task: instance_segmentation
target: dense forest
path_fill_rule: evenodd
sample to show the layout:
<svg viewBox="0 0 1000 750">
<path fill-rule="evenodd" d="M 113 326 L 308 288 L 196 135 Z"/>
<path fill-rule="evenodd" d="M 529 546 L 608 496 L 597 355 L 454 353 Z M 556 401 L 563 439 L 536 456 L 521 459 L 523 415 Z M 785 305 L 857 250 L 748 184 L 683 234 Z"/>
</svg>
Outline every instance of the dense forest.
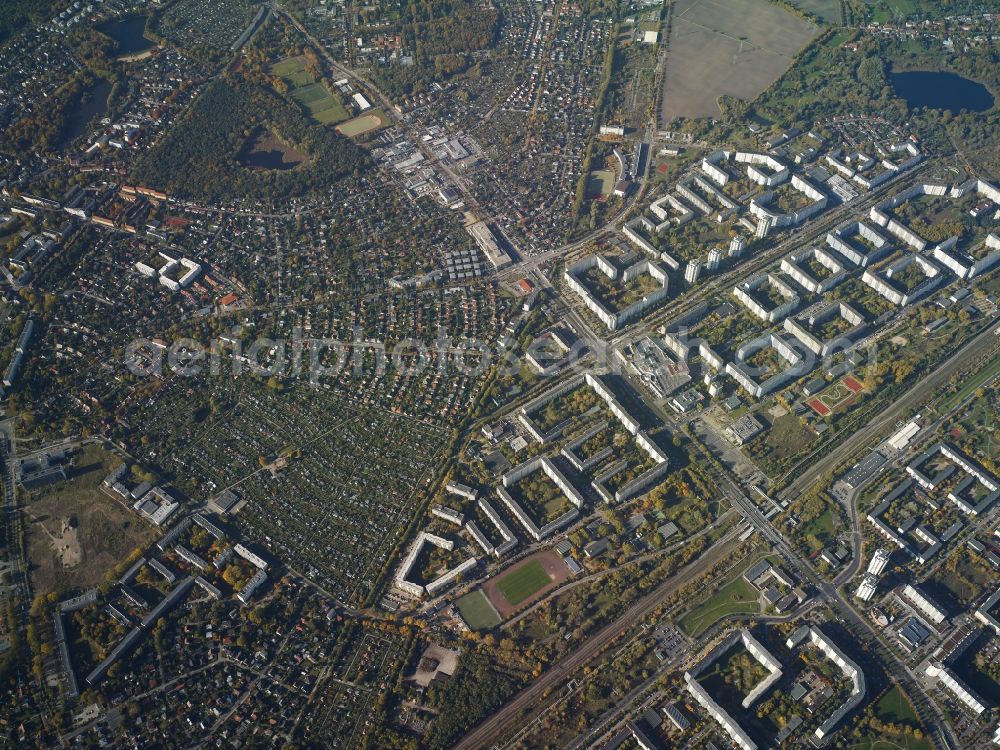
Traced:
<svg viewBox="0 0 1000 750">
<path fill-rule="evenodd" d="M 417 59 L 427 59 L 438 55 L 469 52 L 489 48 L 494 43 L 499 17 L 498 10 L 465 0 L 410 0 L 402 14 L 403 23 L 402 34 L 406 48 L 413 50 Z"/>
<path fill-rule="evenodd" d="M 274 92 L 241 79 L 223 78 L 212 82 L 200 96 L 187 116 L 155 147 L 137 163 L 132 179 L 175 195 L 208 201 L 239 199 L 265 200 L 301 195 L 365 167 L 367 156 L 348 139 L 337 136 L 332 129 L 314 124 L 302 115 L 297 108 Z M 253 171 L 240 165 L 237 156 L 248 140 L 260 128 L 264 128 L 295 149 L 307 155 L 308 161 L 296 169 Z"/>
<path fill-rule="evenodd" d="M 401 34 L 405 49 L 413 54 L 413 65 L 395 63 L 376 69 L 373 73 L 380 87 L 394 100 L 425 91 L 432 81 L 440 81 L 465 72 L 473 66 L 474 61 L 469 53 L 491 48 L 495 43 L 501 17 L 496 9 L 466 0 L 410 0 L 401 14 Z"/>
<path fill-rule="evenodd" d="M 32 21 L 36 22 L 48 17 L 52 10 L 53 3 L 49 0 L 3 0 L 0 4 L 0 42 L 4 41 Z"/>
<path fill-rule="evenodd" d="M 478 60 L 474 65 L 467 55 L 450 54 L 437 57 L 431 62 L 426 61 L 422 64 L 406 65 L 394 63 L 376 68 L 372 71 L 372 77 L 382 92 L 395 101 L 417 94 L 426 92 L 432 83 L 436 81 L 441 82 L 458 75 L 468 78 L 477 78 L 483 73 L 483 62 Z"/>
<path fill-rule="evenodd" d="M 430 689 L 431 702 L 441 711 L 426 739 L 426 748 L 445 748 L 450 746 L 471 726 L 497 709 L 514 691 L 518 684 L 514 678 L 493 668 L 488 657 L 481 653 L 470 650 L 461 657 L 459 673 L 449 681 L 442 683 L 433 683 Z"/>
</svg>

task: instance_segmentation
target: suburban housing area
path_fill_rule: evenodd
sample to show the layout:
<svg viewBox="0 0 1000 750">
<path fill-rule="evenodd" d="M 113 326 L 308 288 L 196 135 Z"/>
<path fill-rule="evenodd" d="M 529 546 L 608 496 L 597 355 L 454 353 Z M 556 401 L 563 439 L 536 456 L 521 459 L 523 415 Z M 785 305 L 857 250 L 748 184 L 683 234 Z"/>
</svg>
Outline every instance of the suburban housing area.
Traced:
<svg viewBox="0 0 1000 750">
<path fill-rule="evenodd" d="M 258 748 L 763 750 L 767 748 L 959 750 L 1000 744 L 1000 16 L 985 0 L 399 0 L 6 0 L 0 13 L 0 746 L 50 748 Z"/>
</svg>

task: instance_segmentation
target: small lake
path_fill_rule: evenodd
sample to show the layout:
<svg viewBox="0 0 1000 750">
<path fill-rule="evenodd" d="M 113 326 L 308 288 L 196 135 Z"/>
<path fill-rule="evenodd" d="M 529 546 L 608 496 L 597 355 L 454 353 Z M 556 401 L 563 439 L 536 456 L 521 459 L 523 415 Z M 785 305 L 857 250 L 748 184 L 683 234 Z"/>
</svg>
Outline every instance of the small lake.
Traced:
<svg viewBox="0 0 1000 750">
<path fill-rule="evenodd" d="M 993 95 L 984 85 L 951 72 L 910 71 L 890 74 L 889 81 L 896 94 L 905 100 L 910 108 L 924 107 L 957 113 L 964 109 L 970 112 L 984 112 L 992 108 L 996 102 Z"/>
<path fill-rule="evenodd" d="M 295 161 L 286 161 L 284 153 L 281 150 L 275 149 L 263 151 L 253 150 L 240 156 L 240 163 L 244 166 L 256 169 L 273 170 L 287 170 L 295 168 L 301 162 Z"/>
<path fill-rule="evenodd" d="M 243 166 L 259 170 L 289 170 L 295 168 L 307 160 L 307 156 L 282 143 L 274 134 L 260 127 L 242 148 L 236 160 Z"/>
<path fill-rule="evenodd" d="M 66 147 L 75 140 L 86 133 L 90 124 L 96 119 L 104 115 L 107 110 L 108 100 L 112 87 L 111 83 L 104 79 L 98 79 L 88 90 L 83 93 L 80 103 L 68 117 L 66 123 L 62 141 L 62 148 Z"/>
<path fill-rule="evenodd" d="M 147 20 L 146 16 L 135 15 L 104 23 L 97 26 L 97 30 L 106 35 L 118 44 L 117 55 L 121 56 L 138 54 L 152 48 L 155 44 L 143 36 Z"/>
</svg>

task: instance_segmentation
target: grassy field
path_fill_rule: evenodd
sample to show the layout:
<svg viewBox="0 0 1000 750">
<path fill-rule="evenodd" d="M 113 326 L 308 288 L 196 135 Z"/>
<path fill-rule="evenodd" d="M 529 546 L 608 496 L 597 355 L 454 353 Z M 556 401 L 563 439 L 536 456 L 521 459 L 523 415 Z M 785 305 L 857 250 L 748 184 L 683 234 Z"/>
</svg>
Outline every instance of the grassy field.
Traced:
<svg viewBox="0 0 1000 750">
<path fill-rule="evenodd" d="M 963 547 L 955 552 L 946 566 L 939 567 L 935 575 L 936 582 L 946 589 L 959 605 L 966 607 L 976 600 L 991 583 L 992 577 L 988 567 L 977 563 L 967 549 Z M 953 564 L 955 569 L 949 569 Z"/>
<path fill-rule="evenodd" d="M 951 434 L 954 439 L 961 441 L 961 446 L 971 453 L 983 457 L 988 457 L 995 461 L 1000 458 L 1000 439 L 994 440 L 994 436 L 1000 428 L 997 424 L 993 402 L 994 395 L 990 397 L 972 401 L 962 413 L 961 419 L 952 429 Z"/>
<path fill-rule="evenodd" d="M 322 103 L 329 95 L 322 83 L 314 82 L 295 89 L 292 93 L 292 97 L 301 104 L 309 108 Z M 317 106 L 316 109 L 323 109 L 323 106 Z"/>
<path fill-rule="evenodd" d="M 284 78 L 295 75 L 304 71 L 304 58 L 300 56 L 295 57 L 286 58 L 276 63 L 271 66 L 271 72 L 275 75 Z"/>
<path fill-rule="evenodd" d="M 867 0 L 867 4 L 872 8 L 872 19 L 880 24 L 892 21 L 900 21 L 920 10 L 921 0 Z"/>
<path fill-rule="evenodd" d="M 677 157 L 662 156 L 655 159 L 653 171 L 653 180 L 659 182 L 672 181 L 676 180 L 682 165 L 681 160 Z"/>
<path fill-rule="evenodd" d="M 848 746 L 854 750 L 933 750 L 933 745 L 925 738 L 916 739 L 912 737 L 902 736 L 895 740 L 891 741 L 887 740 L 866 740 L 854 745 Z"/>
<path fill-rule="evenodd" d="M 322 124 L 336 124 L 341 122 L 349 116 L 342 106 L 337 107 L 333 107 L 323 110 L 310 113 L 313 119 Z"/>
<path fill-rule="evenodd" d="M 794 530 L 794 534 L 803 539 L 808 547 L 814 551 L 818 551 L 823 547 L 835 541 L 836 527 L 836 522 L 832 507 L 828 505 L 819 515 L 807 522 L 801 524 Z M 810 538 L 817 540 L 813 543 Z"/>
<path fill-rule="evenodd" d="M 500 623 L 501 619 L 480 588 L 457 599 L 455 604 L 462 617 L 471 629 L 475 631 L 491 629 Z"/>
<path fill-rule="evenodd" d="M 541 472 L 537 472 L 526 477 L 510 488 L 512 495 L 532 520 L 540 527 L 560 517 L 573 507 L 572 503 L 559 487 L 548 476 Z"/>
<path fill-rule="evenodd" d="M 99 486 L 118 459 L 98 445 L 91 445 L 75 456 L 73 468 L 66 470 L 70 480 L 31 492 L 26 499 L 27 544 L 31 585 L 38 593 L 88 587 L 100 583 L 106 572 L 136 548 L 149 544 L 157 535 L 137 514 L 103 492 Z"/>
<path fill-rule="evenodd" d="M 498 586 L 500 590 L 511 605 L 516 605 L 528 598 L 550 583 L 551 578 L 538 561 L 533 561 L 499 579 Z"/>
<path fill-rule="evenodd" d="M 975 390 L 990 383 L 1000 375 L 1000 355 L 997 355 L 979 371 L 969 379 L 965 386 L 960 390 L 944 404 L 941 410 L 943 412 L 952 409 L 975 392 Z"/>
<path fill-rule="evenodd" d="M 271 73 L 281 78 L 289 87 L 289 96 L 304 109 L 312 119 L 322 124 L 335 124 L 348 119 L 350 115 L 338 96 L 331 92 L 324 83 L 315 79 L 305 68 L 305 61 L 302 56 L 281 60 L 270 67 Z"/>
<path fill-rule="evenodd" d="M 362 135 L 385 126 L 388 122 L 388 118 L 381 110 L 372 110 L 360 116 L 344 122 L 337 126 L 337 131 L 349 137 L 354 137 Z"/>
<path fill-rule="evenodd" d="M 876 712 L 879 718 L 889 723 L 907 723 L 915 726 L 919 725 L 919 721 L 911 705 L 898 686 L 894 686 L 876 703 Z"/>
<path fill-rule="evenodd" d="M 678 625 L 684 633 L 692 637 L 697 637 L 722 618 L 732 614 L 759 614 L 758 592 L 741 576 L 745 568 L 741 568 L 735 578 L 710 597 L 693 608 L 680 619 Z"/>
<path fill-rule="evenodd" d="M 719 115 L 718 100 L 723 94 L 751 101 L 782 75 L 790 65 L 795 54 L 818 33 L 819 27 L 765 0 L 679 0 L 674 4 L 673 19 L 662 99 L 662 119 L 709 117 Z"/>
<path fill-rule="evenodd" d="M 826 22 L 830 24 L 839 24 L 843 22 L 839 0 L 792 0 L 793 4 L 805 12 L 811 13 L 821 18 Z"/>
<path fill-rule="evenodd" d="M 766 438 L 766 444 L 772 448 L 774 459 L 780 461 L 795 454 L 815 439 L 815 435 L 804 425 L 799 417 L 791 412 L 774 420 Z"/>
<path fill-rule="evenodd" d="M 304 69 L 304 58 L 300 57 L 287 58 L 271 66 L 271 72 L 275 75 L 283 79 L 288 83 L 290 87 L 300 87 L 305 86 L 314 80 L 310 74 Z"/>
<path fill-rule="evenodd" d="M 614 189 L 615 179 L 615 173 L 611 170 L 598 170 L 592 172 L 588 175 L 587 188 L 588 197 L 592 198 L 600 196 L 609 197 Z"/>
<path fill-rule="evenodd" d="M 898 686 L 892 686 L 875 705 L 876 716 L 884 723 L 903 724 L 919 728 L 920 722 L 909 702 Z M 918 739 L 904 734 L 887 739 L 873 738 L 848 746 L 855 750 L 932 750 L 933 746 L 924 736 Z"/>
</svg>

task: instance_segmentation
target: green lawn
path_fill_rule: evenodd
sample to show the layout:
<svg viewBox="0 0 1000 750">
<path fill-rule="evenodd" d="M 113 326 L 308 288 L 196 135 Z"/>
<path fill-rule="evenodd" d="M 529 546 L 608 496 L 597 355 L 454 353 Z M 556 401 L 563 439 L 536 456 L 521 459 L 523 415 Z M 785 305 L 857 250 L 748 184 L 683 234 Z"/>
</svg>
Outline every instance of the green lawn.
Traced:
<svg viewBox="0 0 1000 750">
<path fill-rule="evenodd" d="M 838 24 L 842 22 L 839 2 L 836 0 L 793 0 L 794 4 L 804 11 L 812 13 L 824 19 L 827 23 L 834 24 Z"/>
<path fill-rule="evenodd" d="M 335 124 L 348 119 L 350 114 L 336 94 L 332 93 L 324 83 L 315 79 L 304 67 L 304 59 L 300 56 L 283 60 L 271 66 L 271 73 L 281 78 L 289 87 L 289 96 L 297 103 L 304 108 L 313 120 L 322 124 Z"/>
<path fill-rule="evenodd" d="M 974 393 L 977 388 L 985 386 L 1000 375 L 1000 355 L 997 355 L 979 371 L 971 377 L 963 388 L 946 402 L 941 411 L 947 411 L 953 408 Z"/>
<path fill-rule="evenodd" d="M 597 170 L 592 172 L 588 175 L 587 188 L 588 197 L 606 196 L 610 196 L 614 188 L 615 180 L 615 173 L 611 170 Z"/>
<path fill-rule="evenodd" d="M 532 518 L 539 527 L 543 526 L 559 517 L 573 507 L 570 501 L 558 486 L 548 476 L 541 472 L 537 472 L 520 481 L 516 486 L 511 488 L 515 497 L 528 516 Z"/>
<path fill-rule="evenodd" d="M 919 720 L 906 697 L 898 686 L 894 686 L 886 692 L 876 705 L 876 713 L 882 721 L 893 723 L 907 723 L 915 726 L 919 725 Z"/>
<path fill-rule="evenodd" d="M 485 595 L 480 589 L 476 590 L 465 595 L 456 600 L 455 605 L 462 617 L 471 629 L 475 631 L 486 630 L 493 628 L 501 622 L 500 617 Z"/>
<path fill-rule="evenodd" d="M 930 741 L 923 737 L 919 739 L 905 736 L 901 736 L 895 741 L 873 739 L 865 740 L 856 745 L 850 746 L 853 750 L 934 750 Z"/>
<path fill-rule="evenodd" d="M 884 723 L 889 723 L 899 725 L 908 725 L 915 728 L 920 726 L 920 722 L 905 695 L 897 686 L 892 686 L 875 705 L 876 716 Z M 924 737 L 916 738 L 911 735 L 902 734 L 889 738 L 868 738 L 858 744 L 850 746 L 854 750 L 933 750 L 931 743 Z"/>
<path fill-rule="evenodd" d="M 304 71 L 304 58 L 300 56 L 287 58 L 276 63 L 271 66 L 271 72 L 280 77 L 284 77 Z"/>
<path fill-rule="evenodd" d="M 308 72 L 304 70 L 300 70 L 282 77 L 291 89 L 307 86 L 314 81 L 313 76 Z"/>
<path fill-rule="evenodd" d="M 916 0 L 867 0 L 873 11 L 872 19 L 877 22 L 884 23 L 891 21 L 899 21 L 917 12 L 918 9 Z"/>
<path fill-rule="evenodd" d="M 962 419 L 954 426 L 956 438 L 968 452 L 995 460 L 1000 456 L 1000 442 L 994 443 L 995 434 L 998 428 L 994 410 L 988 398 L 970 401 L 963 413 Z"/>
<path fill-rule="evenodd" d="M 290 89 L 293 89 L 306 86 L 314 82 L 313 76 L 305 70 L 304 58 L 300 56 L 280 61 L 271 66 L 270 70 L 272 74 L 282 78 L 288 85 Z"/>
<path fill-rule="evenodd" d="M 301 104 L 307 105 L 321 101 L 329 97 L 329 93 L 325 88 L 322 83 L 314 82 L 296 89 L 291 92 L 292 98 Z"/>
<path fill-rule="evenodd" d="M 334 100 L 333 106 L 323 110 L 312 112 L 312 118 L 322 124 L 335 124 L 343 121 L 349 117 L 349 114 L 344 107 L 339 101 Z"/>
<path fill-rule="evenodd" d="M 815 551 L 835 541 L 835 519 L 832 506 L 828 505 L 818 516 L 803 523 L 793 533 L 805 540 L 807 545 Z M 814 537 L 819 545 L 814 544 L 809 542 L 809 537 Z"/>
<path fill-rule="evenodd" d="M 497 585 L 509 603 L 515 606 L 533 595 L 551 582 L 551 578 L 538 561 L 532 561 L 499 579 Z"/>
<path fill-rule="evenodd" d="M 683 616 L 678 623 L 681 630 L 691 637 L 697 637 L 722 618 L 734 614 L 759 614 L 758 592 L 741 575 L 746 568 L 741 568 L 736 577 L 708 599 L 697 605 Z"/>
</svg>

